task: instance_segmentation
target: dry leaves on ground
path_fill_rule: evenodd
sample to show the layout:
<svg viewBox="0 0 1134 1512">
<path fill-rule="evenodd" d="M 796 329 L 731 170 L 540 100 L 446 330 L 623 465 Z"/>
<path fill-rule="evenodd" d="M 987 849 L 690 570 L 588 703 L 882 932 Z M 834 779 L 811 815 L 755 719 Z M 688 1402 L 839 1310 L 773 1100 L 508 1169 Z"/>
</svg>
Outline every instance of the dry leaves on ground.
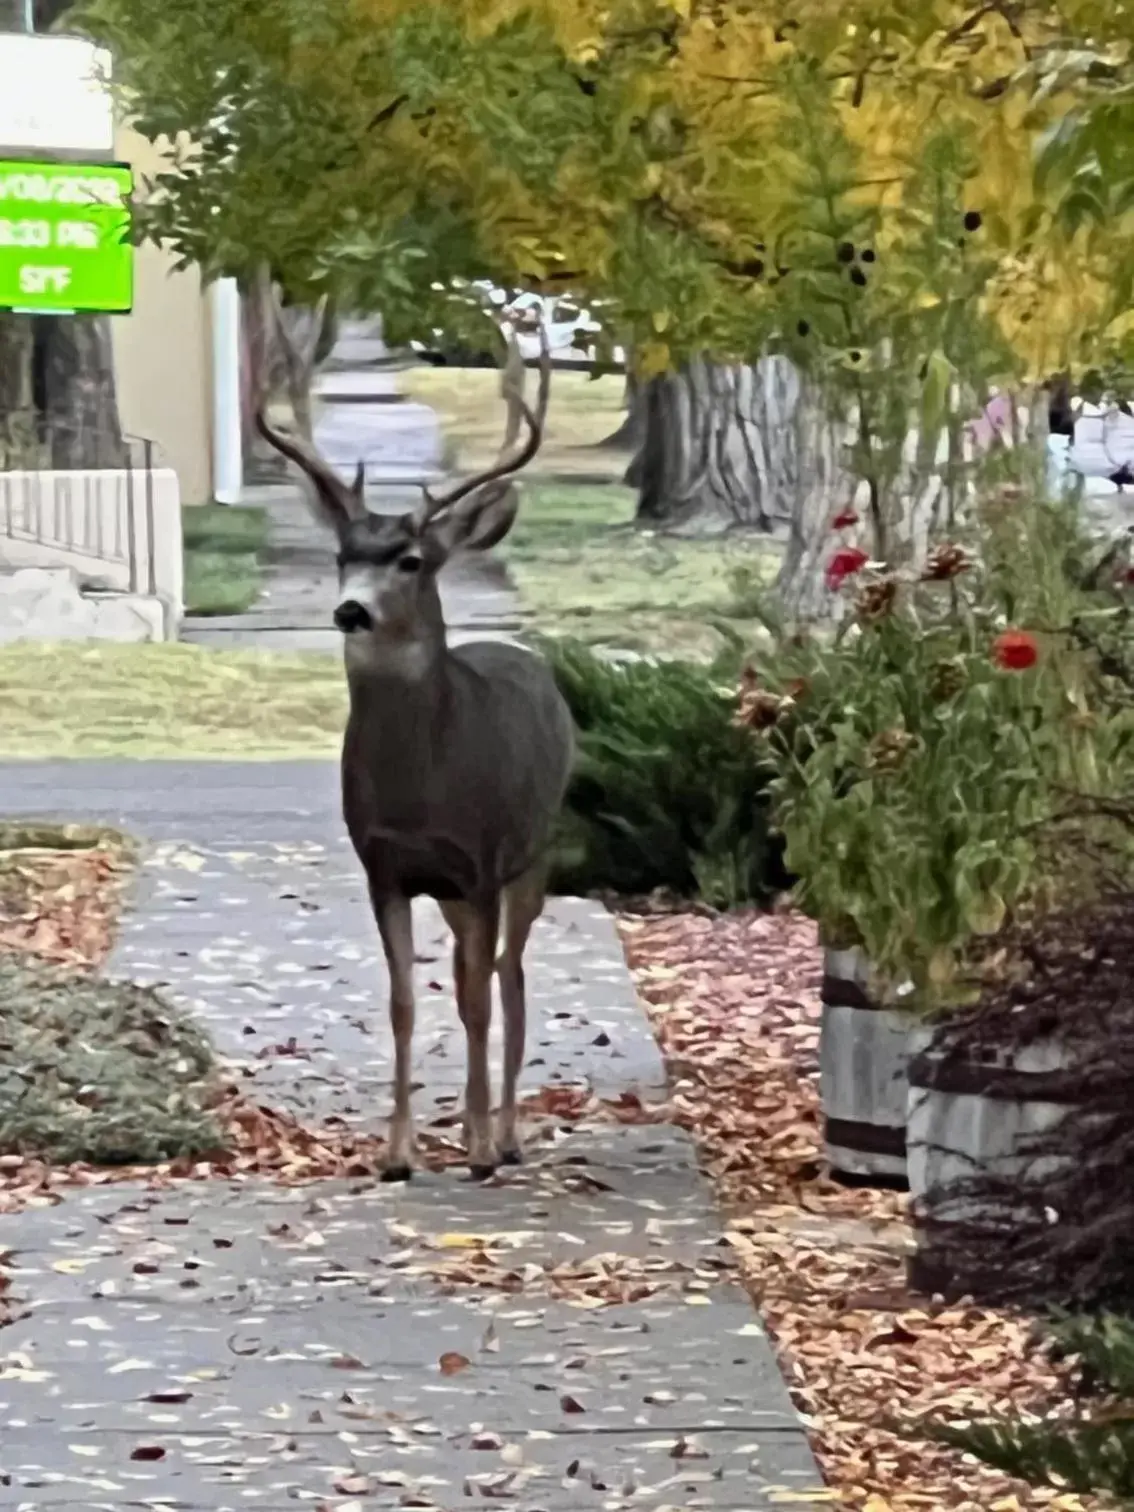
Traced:
<svg viewBox="0 0 1134 1512">
<path fill-rule="evenodd" d="M 1033 1348 L 1030 1321 L 999 1311 L 967 1305 L 946 1308 L 907 1292 L 903 1259 L 909 1242 L 902 1197 L 840 1187 L 825 1176 L 820 1155 L 817 1073 L 821 957 L 811 922 L 792 915 L 684 916 L 620 919 L 623 942 L 674 1080 L 674 1118 L 694 1134 L 729 1219 L 729 1235 L 751 1290 L 774 1336 L 793 1398 L 809 1424 L 812 1440 L 828 1481 L 858 1512 L 1031 1512 L 1041 1508 L 1072 1512 L 1093 1502 L 1021 1485 L 954 1452 L 916 1438 L 916 1423 L 935 1413 L 954 1420 L 1015 1408 L 1038 1411 L 1066 1404 L 1066 1379 Z"/>
<path fill-rule="evenodd" d="M 78 969 L 92 969 L 102 964 L 109 954 L 121 906 L 123 883 L 129 869 L 129 859 L 121 847 L 109 841 L 86 849 L 20 848 L 5 849 L 0 842 L 0 953 L 29 955 L 50 963 Z"/>
<path fill-rule="evenodd" d="M 158 1188 L 186 1180 L 244 1180 L 268 1178 L 290 1186 L 321 1179 L 375 1178 L 380 1175 L 386 1150 L 386 1140 L 333 1119 L 311 1127 L 289 1112 L 255 1102 L 239 1086 L 227 1085 L 210 1108 L 224 1137 L 224 1148 L 208 1154 L 143 1165 L 94 1166 L 85 1163 L 53 1164 L 34 1156 L 0 1155 L 0 1214 L 28 1206 L 60 1201 L 65 1189 L 130 1181 Z M 540 1138 L 540 1120 L 548 1131 L 557 1123 L 588 1121 L 626 1122 L 663 1121 L 669 1116 L 665 1108 L 646 1108 L 633 1093 L 606 1103 L 584 1087 L 547 1087 L 523 1099 L 529 1142 Z M 421 1167 L 434 1172 L 467 1166 L 467 1155 L 460 1136 L 420 1129 L 416 1140 Z M 573 1171 L 564 1177 L 566 1183 L 586 1184 L 587 1174 Z M 502 1281 L 507 1275 L 507 1267 L 498 1270 Z M 491 1255 L 483 1263 L 492 1268 Z"/>
</svg>

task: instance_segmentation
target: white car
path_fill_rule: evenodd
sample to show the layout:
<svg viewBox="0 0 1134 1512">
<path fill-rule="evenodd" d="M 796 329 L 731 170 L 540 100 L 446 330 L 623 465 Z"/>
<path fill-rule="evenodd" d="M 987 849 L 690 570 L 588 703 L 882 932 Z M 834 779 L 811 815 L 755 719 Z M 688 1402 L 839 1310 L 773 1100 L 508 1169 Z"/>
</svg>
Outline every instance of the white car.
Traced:
<svg viewBox="0 0 1134 1512">
<path fill-rule="evenodd" d="M 585 338 L 601 335 L 603 327 L 589 311 L 564 298 L 552 298 L 532 293 L 523 293 L 505 306 L 505 313 L 515 317 L 513 321 L 521 353 L 526 361 L 538 358 L 540 350 L 538 322 L 543 320 L 552 357 L 561 361 L 575 361 L 582 365 L 588 365 L 596 360 L 597 348 L 595 343 Z M 616 366 L 625 366 L 625 351 L 617 346 L 612 349 L 611 359 Z"/>
<path fill-rule="evenodd" d="M 552 357 L 558 364 L 574 364 L 584 368 L 597 361 L 598 349 L 594 339 L 602 332 L 603 326 L 589 311 L 565 297 L 554 298 L 530 292 L 521 293 L 509 299 L 507 292 L 491 284 L 474 285 L 485 302 L 496 307 L 503 319 L 504 325 L 515 332 L 522 357 L 527 361 L 537 360 L 540 354 L 539 321 L 543 320 Z M 433 344 L 413 342 L 411 348 L 429 360 L 434 360 L 449 347 L 442 332 L 436 331 Z M 625 367 L 625 351 L 620 347 L 614 347 L 610 355 L 611 362 L 618 367 Z"/>
</svg>

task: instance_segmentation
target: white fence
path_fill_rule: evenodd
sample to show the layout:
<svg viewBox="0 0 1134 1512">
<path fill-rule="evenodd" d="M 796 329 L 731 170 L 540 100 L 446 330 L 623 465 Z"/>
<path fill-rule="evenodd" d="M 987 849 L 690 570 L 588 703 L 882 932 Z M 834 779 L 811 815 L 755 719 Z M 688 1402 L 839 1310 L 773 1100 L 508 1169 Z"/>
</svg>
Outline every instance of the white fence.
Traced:
<svg viewBox="0 0 1134 1512">
<path fill-rule="evenodd" d="M 38 471 L 0 471 L 0 566 L 70 568 L 88 585 L 106 590 L 158 599 L 162 605 L 167 638 L 175 638 L 183 611 L 183 581 L 181 511 L 177 476 L 174 470 L 143 465 L 114 470 Z"/>
</svg>

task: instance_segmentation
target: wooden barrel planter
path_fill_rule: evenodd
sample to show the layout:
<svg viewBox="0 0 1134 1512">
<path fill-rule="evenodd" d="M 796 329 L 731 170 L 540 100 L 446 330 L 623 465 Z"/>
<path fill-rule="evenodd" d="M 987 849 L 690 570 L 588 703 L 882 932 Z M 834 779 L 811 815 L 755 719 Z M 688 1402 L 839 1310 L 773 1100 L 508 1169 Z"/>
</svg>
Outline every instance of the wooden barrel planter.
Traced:
<svg viewBox="0 0 1134 1512">
<path fill-rule="evenodd" d="M 989 1248 L 987 1273 L 980 1258 L 974 1263 L 971 1244 L 950 1243 L 949 1228 L 992 1216 L 987 1207 L 962 1191 L 964 1184 L 987 1176 L 1006 1185 L 994 1213 L 1001 1230 L 1012 1222 L 1011 1186 L 1026 1183 L 1033 1193 L 1064 1164 L 1059 1154 L 1036 1147 L 1055 1129 L 1082 1096 L 1067 1048 L 1048 1038 L 1012 1050 L 984 1045 L 943 1050 L 940 1035 L 930 1028 L 916 1028 L 909 1035 L 907 1143 L 909 1185 L 914 1207 L 917 1248 L 907 1266 L 910 1286 L 924 1293 L 953 1297 L 968 1293 L 977 1295 L 1000 1278 L 994 1245 Z"/>
<path fill-rule="evenodd" d="M 869 996 L 869 969 L 860 950 L 829 950 L 825 952 L 820 1047 L 820 1082 L 825 1152 L 832 1171 L 839 1179 L 860 1185 L 903 1189 L 906 1185 L 907 1021 L 892 1010 L 881 1006 Z"/>
</svg>

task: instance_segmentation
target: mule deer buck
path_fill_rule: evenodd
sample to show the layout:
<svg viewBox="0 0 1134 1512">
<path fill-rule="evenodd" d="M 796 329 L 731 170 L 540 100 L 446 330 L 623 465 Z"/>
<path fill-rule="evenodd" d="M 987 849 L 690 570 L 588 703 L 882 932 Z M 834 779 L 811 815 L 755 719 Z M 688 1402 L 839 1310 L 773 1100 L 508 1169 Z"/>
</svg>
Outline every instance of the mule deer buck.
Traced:
<svg viewBox="0 0 1134 1512">
<path fill-rule="evenodd" d="M 363 463 L 349 486 L 308 442 L 276 430 L 259 407 L 257 429 L 310 480 L 318 513 L 338 538 L 339 596 L 332 618 L 342 634 L 350 704 L 341 768 L 344 819 L 363 869 L 388 965 L 396 1088 L 384 1179 L 408 1180 L 415 1160 L 410 1087 L 414 1012 L 411 901 L 420 894 L 435 898 L 453 935 L 456 997 L 467 1045 L 465 1126 L 469 1166 L 476 1178 L 521 1159 L 516 1126 L 516 1090 L 524 1058 L 526 1009 L 523 955 L 530 930 L 544 907 L 546 850 L 571 770 L 574 738 L 571 716 L 547 665 L 531 651 L 508 643 L 482 642 L 448 646 L 437 575 L 454 551 L 487 549 L 508 534 L 520 503 L 514 476 L 533 459 L 542 441 L 550 387 L 550 358 L 544 342 L 536 411 L 520 400 L 527 434 L 519 448 L 504 448 L 496 465 L 440 494 L 424 489 L 419 507 L 398 518 L 371 515 L 365 506 Z M 504 1033 L 502 1100 L 493 1133 L 487 1053 L 494 969 L 499 979 Z"/>
</svg>

